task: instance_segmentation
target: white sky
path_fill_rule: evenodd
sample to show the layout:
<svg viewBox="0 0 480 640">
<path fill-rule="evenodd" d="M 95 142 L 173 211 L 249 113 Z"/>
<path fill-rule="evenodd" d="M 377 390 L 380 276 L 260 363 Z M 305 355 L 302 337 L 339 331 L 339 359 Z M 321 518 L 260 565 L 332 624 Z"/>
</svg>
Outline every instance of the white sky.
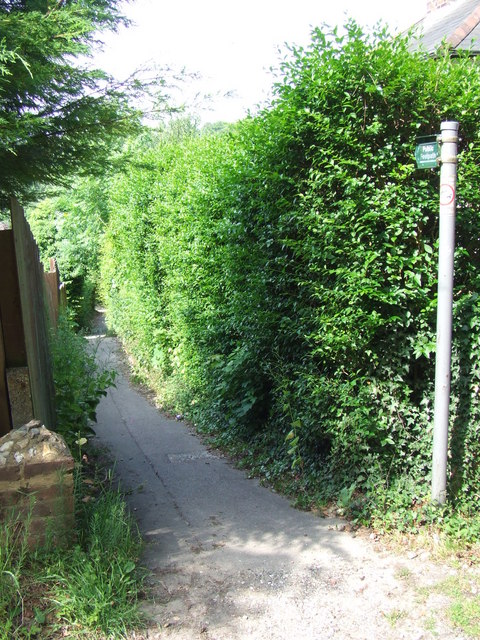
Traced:
<svg viewBox="0 0 480 640">
<path fill-rule="evenodd" d="M 234 92 L 234 98 L 214 97 L 211 111 L 203 111 L 200 116 L 203 122 L 222 120 L 231 121 L 244 117 L 248 111 L 267 98 L 273 79 L 268 69 L 278 63 L 278 47 L 287 42 L 291 44 L 308 44 L 311 28 L 326 23 L 330 25 L 342 25 L 348 15 L 363 25 L 372 25 L 381 19 L 393 29 L 405 30 L 426 13 L 426 0 L 242 0 L 236 3 L 225 0 L 132 0 L 123 11 L 135 24 L 115 34 L 106 34 L 104 52 L 95 58 L 95 64 L 118 77 L 125 77 L 144 64 L 153 63 L 178 69 L 184 67 L 189 71 L 201 74 L 201 82 L 187 83 L 182 92 L 188 102 L 196 91 L 222 96 L 227 92 Z"/>
</svg>

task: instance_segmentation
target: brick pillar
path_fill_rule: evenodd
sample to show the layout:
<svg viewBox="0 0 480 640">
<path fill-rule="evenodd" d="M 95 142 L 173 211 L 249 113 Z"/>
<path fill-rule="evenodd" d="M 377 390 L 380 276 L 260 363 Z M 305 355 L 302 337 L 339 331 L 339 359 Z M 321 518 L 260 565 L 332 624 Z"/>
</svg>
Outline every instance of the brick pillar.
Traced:
<svg viewBox="0 0 480 640">
<path fill-rule="evenodd" d="M 30 547 L 52 543 L 57 545 L 68 544 L 72 539 L 74 530 L 73 459 L 63 438 L 47 429 L 38 421 L 32 421 L 18 429 L 14 429 L 0 439 L 0 521 L 4 521 L 13 515 L 18 517 L 25 527 Z"/>
</svg>

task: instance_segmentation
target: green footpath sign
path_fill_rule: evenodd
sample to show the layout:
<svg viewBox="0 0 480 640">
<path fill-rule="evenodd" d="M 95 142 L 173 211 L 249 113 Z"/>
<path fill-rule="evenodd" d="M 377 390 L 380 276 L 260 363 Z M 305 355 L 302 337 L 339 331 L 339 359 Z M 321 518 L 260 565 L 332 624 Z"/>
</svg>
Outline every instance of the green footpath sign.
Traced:
<svg viewBox="0 0 480 640">
<path fill-rule="evenodd" d="M 415 150 L 415 157 L 418 169 L 430 168 L 434 168 L 438 166 L 437 160 L 439 157 L 439 145 L 436 136 L 430 136 L 429 139 L 423 139 L 422 141 L 418 141 Z"/>
</svg>

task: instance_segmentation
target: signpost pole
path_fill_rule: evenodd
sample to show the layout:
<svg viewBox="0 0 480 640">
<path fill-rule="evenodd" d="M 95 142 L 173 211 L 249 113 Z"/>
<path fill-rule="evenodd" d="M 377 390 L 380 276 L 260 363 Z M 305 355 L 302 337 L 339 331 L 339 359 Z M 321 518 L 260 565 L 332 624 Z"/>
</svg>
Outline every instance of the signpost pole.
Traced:
<svg viewBox="0 0 480 640">
<path fill-rule="evenodd" d="M 441 152 L 440 197 L 439 245 L 438 278 L 437 328 L 436 351 L 434 423 L 432 473 L 432 500 L 440 504 L 446 503 L 446 493 L 448 436 L 451 366 L 451 349 L 454 257 L 457 162 L 458 122 L 448 121 L 441 123 Z"/>
</svg>

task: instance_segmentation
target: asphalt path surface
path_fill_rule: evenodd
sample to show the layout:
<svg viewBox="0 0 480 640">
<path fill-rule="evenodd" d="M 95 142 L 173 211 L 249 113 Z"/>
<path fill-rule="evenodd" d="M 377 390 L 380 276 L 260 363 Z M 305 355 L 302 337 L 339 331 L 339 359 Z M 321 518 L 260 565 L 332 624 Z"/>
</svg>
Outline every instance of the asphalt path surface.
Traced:
<svg viewBox="0 0 480 640">
<path fill-rule="evenodd" d="M 146 544 L 143 561 L 150 571 L 150 600 L 143 605 L 149 620 L 148 630 L 131 638 L 205 638 L 220 640 L 251 639 L 291 640 L 336 638 L 341 639 L 393 639 L 462 638 L 451 631 L 433 625 L 434 633 L 426 630 L 423 618 L 430 614 L 412 584 L 433 579 L 424 573 L 425 557 L 393 556 L 381 549 L 369 533 L 359 535 L 347 530 L 342 519 L 324 518 L 294 509 L 289 501 L 240 471 L 220 453 L 208 449 L 186 423 L 165 417 L 144 394 L 130 384 L 123 353 L 116 338 L 98 337 L 91 340 L 97 347 L 97 359 L 118 371 L 116 385 L 99 404 L 95 429 L 97 444 L 107 447 L 116 461 L 115 467 L 124 488 L 128 489 L 128 500 Z"/>
</svg>

